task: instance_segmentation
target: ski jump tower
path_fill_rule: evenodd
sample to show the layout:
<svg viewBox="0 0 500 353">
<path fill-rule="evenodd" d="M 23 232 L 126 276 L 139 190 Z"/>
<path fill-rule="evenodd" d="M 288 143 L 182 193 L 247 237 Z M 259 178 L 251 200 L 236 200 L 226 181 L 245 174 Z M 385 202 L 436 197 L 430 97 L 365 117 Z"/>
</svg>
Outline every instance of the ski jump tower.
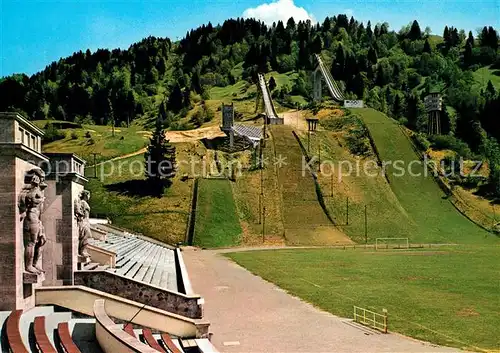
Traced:
<svg viewBox="0 0 500 353">
<path fill-rule="evenodd" d="M 441 95 L 437 92 L 432 92 L 424 98 L 424 102 L 427 114 L 428 114 L 428 135 L 441 135 L 441 116 L 442 104 L 443 100 Z"/>
<path fill-rule="evenodd" d="M 266 124 L 275 125 L 281 125 L 285 122 L 283 118 L 279 118 L 274 106 L 272 99 L 271 94 L 264 76 L 263 74 L 259 73 L 258 76 L 258 83 L 260 90 L 257 91 L 262 94 L 262 98 L 264 105 L 265 112 L 266 118 Z M 257 110 L 260 100 L 260 93 L 257 96 Z"/>
<path fill-rule="evenodd" d="M 341 88 L 340 84 L 336 82 L 333 78 L 331 74 L 324 64 L 319 54 L 315 54 L 318 65 L 316 69 L 313 73 L 313 99 L 316 101 L 321 101 L 322 97 L 322 78 L 323 78 L 333 99 L 337 102 L 342 102 L 345 98 Z"/>
</svg>

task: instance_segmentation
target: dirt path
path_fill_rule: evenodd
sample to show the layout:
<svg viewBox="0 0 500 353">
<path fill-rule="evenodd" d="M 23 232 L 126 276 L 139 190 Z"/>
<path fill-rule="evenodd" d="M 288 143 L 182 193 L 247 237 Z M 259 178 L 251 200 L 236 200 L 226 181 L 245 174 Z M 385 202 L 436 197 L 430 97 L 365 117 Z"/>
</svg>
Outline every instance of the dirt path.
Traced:
<svg viewBox="0 0 500 353">
<path fill-rule="evenodd" d="M 291 111 L 279 114 L 284 120 L 284 124 L 286 125 L 290 125 L 293 129 L 298 130 L 307 130 L 307 121 L 306 123 L 304 112 L 302 111 L 291 110 Z"/>
<path fill-rule="evenodd" d="M 192 130 L 178 131 L 166 131 L 165 135 L 168 140 L 173 143 L 184 142 L 192 142 L 206 138 L 211 139 L 218 137 L 225 136 L 225 134 L 220 130 L 219 126 L 211 126 L 209 127 L 201 128 Z"/>
<path fill-rule="evenodd" d="M 376 332 L 353 323 L 348 319 L 338 317 L 320 310 L 287 293 L 278 287 L 254 275 L 220 255 L 217 250 L 198 250 L 194 248 L 185 248 L 183 254 L 195 292 L 203 296 L 205 300 L 205 317 L 211 322 L 212 342 L 222 352 L 391 352 L 455 352 L 459 350 L 429 344 L 396 334 L 384 334 Z"/>
<path fill-rule="evenodd" d="M 212 126 L 193 130 L 179 131 L 166 131 L 165 135 L 168 140 L 173 143 L 190 142 L 194 142 L 206 138 L 210 139 L 218 137 L 225 136 L 218 126 Z M 141 148 L 143 149 L 127 154 L 123 155 L 104 161 L 97 163 L 97 167 L 105 163 L 124 159 L 138 155 L 146 152 L 147 148 Z M 94 165 L 88 165 L 87 168 L 94 167 Z M 140 133 L 148 132 L 146 131 L 141 131 Z"/>
<path fill-rule="evenodd" d="M 143 154 L 146 152 L 147 148 L 143 148 L 139 150 L 131 153 L 115 157 L 111 159 L 100 162 L 95 165 L 89 165 L 84 168 L 94 168 L 94 166 L 100 166 L 106 163 L 124 159 L 138 155 Z"/>
</svg>

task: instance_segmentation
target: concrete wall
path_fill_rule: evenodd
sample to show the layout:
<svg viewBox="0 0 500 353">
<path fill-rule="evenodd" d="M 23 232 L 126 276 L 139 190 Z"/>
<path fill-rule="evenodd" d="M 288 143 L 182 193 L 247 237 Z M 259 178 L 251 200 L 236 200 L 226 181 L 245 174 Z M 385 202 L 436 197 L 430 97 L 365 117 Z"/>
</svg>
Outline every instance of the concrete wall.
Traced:
<svg viewBox="0 0 500 353">
<path fill-rule="evenodd" d="M 101 265 L 106 265 L 112 268 L 114 268 L 116 264 L 116 253 L 89 244 L 87 249 L 91 257 L 92 261 L 92 262 L 96 262 L 100 264 Z"/>
<path fill-rule="evenodd" d="M 78 197 L 79 193 L 83 190 L 83 186 L 72 180 L 71 176 L 46 181 L 48 185 L 45 193 L 46 197 L 45 210 L 42 216 L 42 220 L 45 226 L 48 240 L 44 250 L 44 257 L 43 266 L 46 273 L 46 278 L 44 285 L 54 286 L 57 285 L 72 285 L 74 281 L 73 273 L 77 270 L 78 260 L 78 228 L 76 219 L 74 215 L 74 202 Z"/>
<path fill-rule="evenodd" d="M 189 278 L 187 269 L 183 259 L 182 252 L 180 248 L 175 249 L 176 266 L 179 291 L 187 295 L 195 295 Z"/>
<path fill-rule="evenodd" d="M 21 275 L 22 263 L 16 262 L 16 255 L 22 251 L 22 234 L 20 234 L 20 228 L 19 215 L 17 211 L 16 183 L 15 164 L 14 157 L 0 155 L 0 257 L 2 260 L 2 268 L 0 274 L 0 310 L 11 310 L 16 308 L 16 297 L 17 289 L 15 284 L 18 283 Z M 5 133 L 0 127 L 0 135 Z"/>
<path fill-rule="evenodd" d="M 107 314 L 105 308 L 105 300 L 96 300 L 94 304 L 94 315 L 96 319 L 96 337 L 99 344 L 105 353 L 126 352 L 156 353 L 157 351 L 149 346 L 141 342 L 124 331 L 119 325 L 115 324 Z"/>
<path fill-rule="evenodd" d="M 129 300 L 107 293 L 80 286 L 64 286 L 60 287 L 45 287 L 37 288 L 36 293 L 36 305 L 56 305 L 87 315 L 94 316 L 93 308 L 95 300 L 102 299 L 106 299 L 106 312 L 111 317 L 128 322 L 137 314 L 131 322 L 136 325 L 146 327 L 163 332 L 168 332 L 176 336 L 189 338 L 193 337 L 204 338 L 208 336 L 209 323 L 207 321 L 191 319 L 162 310 L 154 307 Z"/>
<path fill-rule="evenodd" d="M 19 134 L 17 134 L 14 130 L 14 120 L 0 119 L 0 141 L 3 142 L 14 143 L 18 140 L 20 143 L 20 138 L 17 140 Z"/>
<path fill-rule="evenodd" d="M 202 304 L 200 296 L 194 295 L 190 296 L 175 292 L 170 291 L 125 277 L 117 274 L 106 271 L 77 271 L 75 274 L 75 285 L 80 285 L 138 302 L 147 304 L 166 311 L 194 319 L 202 318 L 203 312 Z"/>
<path fill-rule="evenodd" d="M 62 239 L 64 235 L 62 224 L 62 196 L 57 187 L 55 180 L 47 180 L 48 187 L 45 191 L 46 202 L 44 211 L 42 215 L 42 219 L 47 237 L 47 242 L 44 248 L 43 268 L 46 272 L 45 274 L 46 280 L 43 282 L 47 285 L 63 285 L 63 270 L 62 255 L 63 251 L 62 244 Z"/>
</svg>

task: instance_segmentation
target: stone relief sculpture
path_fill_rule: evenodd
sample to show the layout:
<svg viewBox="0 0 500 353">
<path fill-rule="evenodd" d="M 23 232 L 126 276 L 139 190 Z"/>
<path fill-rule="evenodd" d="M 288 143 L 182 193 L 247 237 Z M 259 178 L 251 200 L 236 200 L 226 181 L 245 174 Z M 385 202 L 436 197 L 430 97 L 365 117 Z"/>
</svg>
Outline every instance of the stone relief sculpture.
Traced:
<svg viewBox="0 0 500 353">
<path fill-rule="evenodd" d="M 91 236 L 91 232 L 89 219 L 90 215 L 90 207 L 88 203 L 90 196 L 90 192 L 87 190 L 83 190 L 80 194 L 78 198 L 75 202 L 75 216 L 77 220 L 78 227 L 79 233 L 79 239 L 78 254 L 82 257 L 87 261 L 91 258 L 87 250 L 88 242 Z"/>
<path fill-rule="evenodd" d="M 45 174 L 41 168 L 34 168 L 26 173 L 24 181 L 25 185 L 19 196 L 18 205 L 23 225 L 24 255 L 25 267 L 25 271 L 30 273 L 39 274 L 44 272 L 39 261 L 42 254 L 42 247 L 46 244 L 47 240 L 41 218 L 41 214 L 43 211 L 43 205 L 45 198 L 44 191 L 47 186 L 45 182 Z"/>
</svg>

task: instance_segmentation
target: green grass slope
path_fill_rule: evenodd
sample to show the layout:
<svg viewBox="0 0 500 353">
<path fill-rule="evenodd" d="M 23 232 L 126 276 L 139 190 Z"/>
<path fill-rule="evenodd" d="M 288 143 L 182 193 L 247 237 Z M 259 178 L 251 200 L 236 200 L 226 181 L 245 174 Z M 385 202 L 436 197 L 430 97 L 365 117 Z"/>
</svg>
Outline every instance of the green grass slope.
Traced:
<svg viewBox="0 0 500 353">
<path fill-rule="evenodd" d="M 316 194 L 316 186 L 312 175 L 308 172 L 303 173 L 302 162 L 302 152 L 298 143 L 292 132 L 292 128 L 282 125 L 272 126 L 272 131 L 275 147 L 276 156 L 285 158 L 285 164 L 278 170 L 278 183 L 282 194 L 285 235 L 287 244 L 294 245 L 329 245 L 341 243 L 349 243 L 350 239 L 332 224 L 321 207 Z"/>
<path fill-rule="evenodd" d="M 117 127 L 113 136 L 112 126 L 90 125 L 84 125 L 80 128 L 61 129 L 67 136 L 63 139 L 44 144 L 43 149 L 44 152 L 55 152 L 74 153 L 85 159 L 88 165 L 92 165 L 94 160 L 93 153 L 96 153 L 96 161 L 99 162 L 135 152 L 145 147 L 149 141 L 150 132 L 144 130 L 143 126 L 133 125 L 129 128 L 123 127 Z M 47 124 L 47 121 L 35 121 L 35 124 L 42 128 Z"/>
<path fill-rule="evenodd" d="M 500 70 L 491 69 L 488 65 L 487 67 L 483 67 L 473 72 L 474 80 L 475 78 L 476 84 L 473 86 L 478 89 L 485 89 L 487 85 L 488 81 L 492 80 L 491 81 L 496 90 L 500 90 Z"/>
<path fill-rule="evenodd" d="M 447 199 L 429 172 L 425 177 L 425 168 L 412 148 L 411 144 L 397 123 L 383 114 L 371 108 L 355 109 L 362 118 L 371 134 L 382 161 L 401 161 L 406 173 L 399 177 L 400 171 L 391 164 L 385 169 L 392 189 L 401 204 L 409 216 L 417 225 L 418 230 L 410 239 L 414 242 L 432 242 L 471 243 L 492 242 L 499 241 L 498 237 L 483 230 L 459 213 Z"/>
<path fill-rule="evenodd" d="M 392 191 L 390 186 L 386 180 L 381 174 L 373 154 L 362 159 L 350 153 L 342 133 L 325 130 L 315 132 L 311 139 L 311 154 L 318 155 L 319 146 L 321 146 L 321 158 L 324 164 L 322 169 L 322 173 L 318 173 L 318 180 L 324 195 L 325 203 L 336 224 L 354 241 L 358 243 L 375 243 L 375 238 L 388 237 L 411 237 L 417 230 L 415 222 L 410 218 Z M 368 218 L 366 240 L 365 235 L 364 209 L 366 205 Z M 303 133 L 301 137 L 303 144 L 307 146 L 307 134 Z M 359 162 L 361 173 L 354 172 L 354 168 Z M 348 164 L 353 167 L 353 173 L 348 173 Z M 335 162 L 333 172 L 328 162 Z M 362 166 L 366 163 L 368 167 L 366 174 Z M 340 166 L 336 161 L 341 161 L 347 164 Z"/>
<path fill-rule="evenodd" d="M 194 244 L 201 247 L 220 247 L 237 245 L 240 241 L 240 236 L 242 232 L 237 213 L 230 181 L 226 180 L 211 179 L 201 179 L 199 185 L 198 199 L 194 240 Z"/>
</svg>

